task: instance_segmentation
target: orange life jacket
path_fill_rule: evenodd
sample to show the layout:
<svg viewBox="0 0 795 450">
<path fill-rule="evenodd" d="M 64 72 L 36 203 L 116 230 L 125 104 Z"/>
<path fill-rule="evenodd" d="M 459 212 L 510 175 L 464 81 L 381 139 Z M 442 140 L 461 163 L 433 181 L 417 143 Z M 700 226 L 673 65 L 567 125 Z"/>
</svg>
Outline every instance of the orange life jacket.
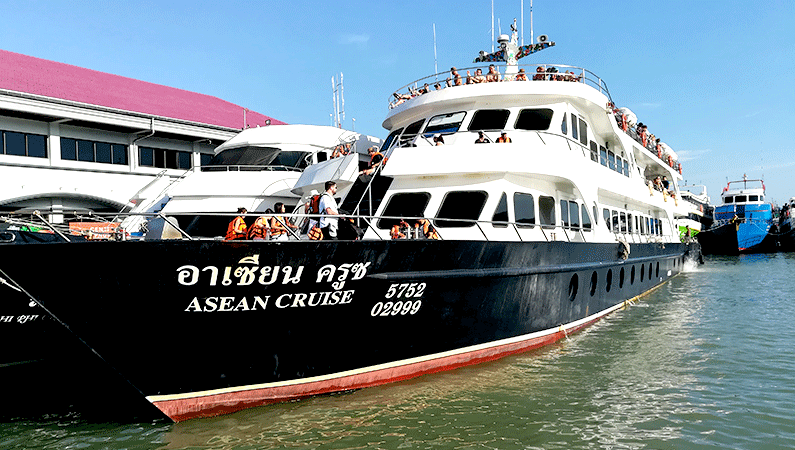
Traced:
<svg viewBox="0 0 795 450">
<path fill-rule="evenodd" d="M 236 217 L 229 223 L 227 232 L 225 236 L 225 240 L 246 239 L 246 231 L 247 227 L 244 218 L 241 216 Z"/>
<path fill-rule="evenodd" d="M 247 235 L 247 239 L 251 240 L 256 238 L 267 239 L 267 228 L 264 224 L 260 223 L 256 223 L 250 227 L 249 227 Z"/>
<path fill-rule="evenodd" d="M 314 240 L 321 240 L 323 239 L 323 235 L 322 231 L 318 226 L 314 226 L 309 230 L 308 235 L 309 239 Z"/>
</svg>

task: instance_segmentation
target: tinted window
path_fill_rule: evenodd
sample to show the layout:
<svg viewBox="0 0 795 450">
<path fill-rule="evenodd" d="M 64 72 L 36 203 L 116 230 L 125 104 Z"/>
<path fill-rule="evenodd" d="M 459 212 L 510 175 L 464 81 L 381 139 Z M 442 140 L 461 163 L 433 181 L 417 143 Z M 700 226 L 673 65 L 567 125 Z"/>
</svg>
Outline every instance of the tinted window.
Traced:
<svg viewBox="0 0 795 450">
<path fill-rule="evenodd" d="M 578 133 L 578 119 L 576 115 L 572 114 L 571 115 L 572 135 L 572 136 L 575 140 L 578 139 L 579 134 Z"/>
<path fill-rule="evenodd" d="M 494 213 L 492 217 L 492 222 L 509 222 L 508 214 L 507 195 L 503 192 Z M 495 224 L 492 226 L 499 227 L 507 227 L 507 223 L 505 224 Z"/>
<path fill-rule="evenodd" d="M 569 214 L 568 201 L 564 200 L 560 200 L 561 220 L 561 224 L 563 227 L 567 227 L 570 225 L 569 220 Z"/>
<path fill-rule="evenodd" d="M 587 134 L 587 125 L 585 121 L 581 119 L 579 119 L 579 137 L 580 141 L 583 145 L 587 145 L 588 141 Z"/>
<path fill-rule="evenodd" d="M 474 115 L 472 121 L 469 126 L 469 131 L 482 130 L 501 130 L 505 128 L 509 114 L 509 110 L 477 110 Z"/>
<path fill-rule="evenodd" d="M 555 201 L 553 197 L 543 196 L 539 196 L 539 214 L 540 224 L 545 227 L 554 227 L 556 222 L 555 213 Z"/>
<path fill-rule="evenodd" d="M 599 161 L 598 150 L 597 144 L 593 141 L 590 141 L 591 159 L 592 161 L 597 162 Z"/>
<path fill-rule="evenodd" d="M 581 205 L 582 224 L 582 228 L 586 230 L 590 230 L 592 228 L 591 221 L 590 217 L 588 213 L 588 210 L 585 205 Z"/>
<path fill-rule="evenodd" d="M 758 195 L 749 195 L 749 199 L 748 201 L 752 202 L 759 201 L 759 199 Z"/>
<path fill-rule="evenodd" d="M 724 203 L 728 204 L 733 203 L 733 197 L 731 196 L 727 196 L 725 197 L 724 198 Z"/>
<path fill-rule="evenodd" d="M 435 116 L 429 120 L 424 133 L 425 138 L 437 133 L 453 133 L 458 131 L 466 115 L 465 111 Z"/>
<path fill-rule="evenodd" d="M 388 149 L 395 139 L 403 130 L 404 129 L 400 128 L 396 130 L 392 132 L 391 132 L 384 142 L 381 148 L 381 149 L 382 154 L 386 149 Z M 201 164 L 204 165 L 204 163 Z"/>
<path fill-rule="evenodd" d="M 105 163 L 111 163 L 111 145 L 107 143 L 96 143 L 96 162 Z"/>
<path fill-rule="evenodd" d="M 94 146 L 93 142 L 82 140 L 78 140 L 77 143 L 78 150 L 77 151 L 79 161 L 87 161 L 94 162 Z"/>
<path fill-rule="evenodd" d="M 747 201 L 745 195 L 737 195 L 739 196 L 735 196 L 735 203 L 740 203 L 745 202 Z"/>
<path fill-rule="evenodd" d="M 139 147 L 139 164 L 142 166 L 154 166 L 154 149 L 150 148 L 143 147 Z"/>
<path fill-rule="evenodd" d="M 600 161 L 603 166 L 607 166 L 608 164 L 607 151 L 605 147 L 601 146 L 599 146 L 600 152 Z"/>
<path fill-rule="evenodd" d="M 424 122 L 424 118 L 408 126 L 403 133 L 400 138 L 400 146 L 405 145 L 411 142 L 416 136 L 419 132 L 421 127 Z"/>
<path fill-rule="evenodd" d="M 47 156 L 46 145 L 46 136 L 27 134 L 27 155 L 31 157 L 39 157 L 43 158 Z"/>
<path fill-rule="evenodd" d="M 603 214 L 604 222 L 606 225 L 608 230 L 612 230 L 610 216 L 611 218 L 610 210 L 606 209 L 603 209 Z"/>
<path fill-rule="evenodd" d="M 116 144 L 112 144 L 112 164 L 128 165 L 127 152 L 127 146 Z"/>
<path fill-rule="evenodd" d="M 569 218 L 571 227 L 576 229 L 580 228 L 579 207 L 577 203 L 573 201 L 568 201 L 569 209 Z"/>
<path fill-rule="evenodd" d="M 460 191 L 458 192 L 450 192 L 446 194 L 435 220 L 436 225 L 441 228 L 446 227 L 470 227 L 475 225 L 474 221 L 478 219 L 481 213 L 487 197 L 486 193 L 482 191 Z M 439 220 L 442 219 L 464 219 L 469 221 L 449 220 Z"/>
<path fill-rule="evenodd" d="M 183 169 L 187 169 L 191 168 L 191 153 L 185 152 L 178 152 L 178 168 Z"/>
<path fill-rule="evenodd" d="M 5 152 L 7 155 L 26 156 L 26 149 L 25 136 L 23 133 L 11 132 L 5 132 Z"/>
<path fill-rule="evenodd" d="M 76 160 L 76 142 L 74 139 L 64 138 L 63 137 L 60 139 L 61 149 L 61 159 L 66 160 Z"/>
<path fill-rule="evenodd" d="M 527 109 L 521 110 L 516 121 L 515 126 L 516 129 L 527 130 L 548 130 L 553 116 L 553 110 L 543 108 L 545 109 Z"/>
<path fill-rule="evenodd" d="M 629 165 L 627 160 L 623 160 L 623 174 L 628 177 L 629 177 Z"/>
<path fill-rule="evenodd" d="M 399 193 L 394 195 L 390 198 L 384 211 L 383 215 L 387 217 L 407 218 L 414 217 L 424 217 L 425 213 L 425 209 L 430 199 L 430 194 L 422 192 L 420 193 Z M 378 227 L 382 229 L 389 229 L 394 225 L 398 224 L 400 219 L 392 219 L 387 218 L 378 220 Z"/>
<path fill-rule="evenodd" d="M 514 196 L 514 214 L 515 220 L 519 227 L 524 228 L 532 228 L 535 223 L 535 209 L 533 196 L 531 194 L 515 193 Z"/>
<path fill-rule="evenodd" d="M 627 213 L 627 231 L 630 233 L 634 232 L 633 231 L 633 218 L 632 214 Z"/>
<path fill-rule="evenodd" d="M 608 167 L 612 170 L 616 170 L 616 159 L 614 154 L 612 151 L 608 151 Z"/>
<path fill-rule="evenodd" d="M 568 128 L 567 113 L 563 113 L 562 118 L 561 127 L 561 131 L 564 135 L 568 134 Z"/>
<path fill-rule="evenodd" d="M 623 234 L 627 232 L 627 217 L 625 212 L 620 212 L 619 221 L 620 219 L 620 230 Z"/>
</svg>

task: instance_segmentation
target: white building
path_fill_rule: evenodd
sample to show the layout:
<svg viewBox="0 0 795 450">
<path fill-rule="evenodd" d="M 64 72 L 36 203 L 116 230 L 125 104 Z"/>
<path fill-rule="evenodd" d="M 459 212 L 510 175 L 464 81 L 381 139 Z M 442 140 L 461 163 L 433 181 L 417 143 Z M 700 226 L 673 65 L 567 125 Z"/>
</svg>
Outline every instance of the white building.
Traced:
<svg viewBox="0 0 795 450">
<path fill-rule="evenodd" d="M 0 213 L 40 211 L 58 223 L 73 211 L 113 212 L 130 205 L 129 200 L 142 188 L 159 177 L 179 177 L 187 170 L 210 160 L 216 147 L 245 128 L 284 123 L 214 97 L 0 50 Z"/>
</svg>

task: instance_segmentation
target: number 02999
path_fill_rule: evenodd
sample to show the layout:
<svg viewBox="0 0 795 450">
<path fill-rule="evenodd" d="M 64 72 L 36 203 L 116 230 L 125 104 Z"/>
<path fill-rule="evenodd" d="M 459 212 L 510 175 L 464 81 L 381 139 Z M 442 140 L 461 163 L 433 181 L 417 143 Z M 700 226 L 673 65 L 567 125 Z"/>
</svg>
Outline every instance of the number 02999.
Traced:
<svg viewBox="0 0 795 450">
<path fill-rule="evenodd" d="M 422 306 L 422 302 L 421 298 L 426 287 L 426 283 L 395 283 L 390 285 L 385 295 L 385 299 L 393 299 L 395 301 L 377 302 L 371 310 L 371 317 L 382 316 L 413 315 L 417 313 Z"/>
</svg>

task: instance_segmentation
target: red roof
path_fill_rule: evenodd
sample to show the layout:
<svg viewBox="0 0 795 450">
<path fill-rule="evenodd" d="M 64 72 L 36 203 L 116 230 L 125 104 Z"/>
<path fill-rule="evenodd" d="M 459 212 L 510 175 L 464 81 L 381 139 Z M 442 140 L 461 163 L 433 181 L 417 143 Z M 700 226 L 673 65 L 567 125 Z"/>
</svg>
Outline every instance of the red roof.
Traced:
<svg viewBox="0 0 795 450">
<path fill-rule="evenodd" d="M 244 108 L 215 97 L 92 70 L 6 51 L 0 49 L 0 89 L 8 90 L 89 104 L 192 122 L 240 129 L 244 128 Z M 245 123 L 249 126 L 266 125 L 265 121 L 269 119 L 273 125 L 285 123 L 253 111 L 245 110 Z"/>
</svg>

